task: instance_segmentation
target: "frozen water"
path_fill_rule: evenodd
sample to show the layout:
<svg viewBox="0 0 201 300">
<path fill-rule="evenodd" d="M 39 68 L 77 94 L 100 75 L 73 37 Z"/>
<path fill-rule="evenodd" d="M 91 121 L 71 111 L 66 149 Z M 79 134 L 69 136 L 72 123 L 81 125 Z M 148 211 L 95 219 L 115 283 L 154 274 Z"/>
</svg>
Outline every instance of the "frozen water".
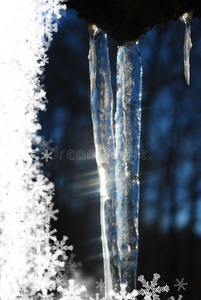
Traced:
<svg viewBox="0 0 201 300">
<path fill-rule="evenodd" d="M 113 128 L 114 117 L 113 114 L 113 98 L 107 44 L 107 36 L 100 30 L 94 26 L 90 28 L 90 49 L 89 54 L 90 70 L 91 92 L 91 105 L 96 153 L 96 157 L 100 180 L 101 210 L 101 220 L 104 266 L 106 289 L 106 300 L 111 299 L 111 290 L 118 293 L 122 284 L 126 284 L 127 288 L 130 292 L 134 289 L 136 280 L 137 259 L 138 253 L 138 222 L 139 200 L 139 170 L 140 148 L 141 114 L 142 72 L 142 67 L 139 49 L 138 42 L 124 46 L 118 47 L 117 68 L 117 93 L 115 135 Z"/>
<path fill-rule="evenodd" d="M 180 18 L 181 21 L 185 23 L 185 36 L 183 49 L 184 55 L 184 73 L 187 84 L 188 86 L 190 83 L 190 51 L 192 47 L 191 36 L 191 23 L 193 12 L 191 11 L 183 14 Z"/>
<path fill-rule="evenodd" d="M 101 221 L 102 241 L 104 262 L 104 266 L 107 300 L 111 299 L 110 291 L 119 286 L 118 257 L 116 223 L 116 194 L 115 171 L 115 151 L 113 125 L 113 98 L 107 43 L 107 38 L 106 34 L 94 26 L 90 28 L 90 47 L 89 56 L 90 70 L 91 92 L 91 107 L 96 153 L 96 157 L 100 180 L 101 212 Z"/>
<path fill-rule="evenodd" d="M 138 250 L 138 224 L 139 202 L 139 172 L 140 150 L 141 115 L 142 76 L 142 65 L 138 42 L 127 45 L 118 48 L 117 63 L 117 100 L 116 123 L 116 174 L 117 196 L 117 228 L 118 244 L 120 259 L 119 265 L 121 280 L 121 284 L 127 284 L 130 293 L 135 288 Z"/>
</svg>

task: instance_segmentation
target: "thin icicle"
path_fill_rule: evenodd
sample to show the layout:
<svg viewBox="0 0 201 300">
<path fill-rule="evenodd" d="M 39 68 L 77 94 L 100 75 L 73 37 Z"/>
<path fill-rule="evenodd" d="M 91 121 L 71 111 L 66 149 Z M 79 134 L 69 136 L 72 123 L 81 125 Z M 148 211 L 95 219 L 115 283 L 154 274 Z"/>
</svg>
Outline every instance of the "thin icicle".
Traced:
<svg viewBox="0 0 201 300">
<path fill-rule="evenodd" d="M 113 126 L 113 99 L 109 61 L 107 43 L 107 35 L 95 26 L 90 27 L 90 49 L 89 54 L 90 72 L 91 94 L 91 107 L 96 153 L 96 157 L 100 180 L 101 212 L 101 222 L 102 240 L 106 289 L 106 300 L 112 299 L 110 294 L 112 290 L 118 291 L 119 285 L 118 257 L 116 223 L 116 195 L 115 172 L 115 152 Z"/>
<path fill-rule="evenodd" d="M 185 36 L 183 49 L 184 55 L 184 73 L 187 84 L 188 86 L 190 83 L 190 51 L 192 47 L 191 36 L 191 22 L 193 14 L 193 12 L 192 11 L 184 13 L 179 19 L 185 24 Z"/>
<path fill-rule="evenodd" d="M 120 261 L 119 266 L 120 270 L 121 282 L 127 284 L 127 288 L 130 293 L 135 288 L 136 282 L 136 275 L 138 251 L 138 224 L 139 202 L 139 172 L 140 150 L 141 115 L 142 76 L 142 66 L 138 42 L 128 45 L 119 47 L 117 59 L 117 101 L 116 124 L 116 173 L 117 195 L 118 210 L 117 226 L 118 244 L 120 255 Z"/>
</svg>

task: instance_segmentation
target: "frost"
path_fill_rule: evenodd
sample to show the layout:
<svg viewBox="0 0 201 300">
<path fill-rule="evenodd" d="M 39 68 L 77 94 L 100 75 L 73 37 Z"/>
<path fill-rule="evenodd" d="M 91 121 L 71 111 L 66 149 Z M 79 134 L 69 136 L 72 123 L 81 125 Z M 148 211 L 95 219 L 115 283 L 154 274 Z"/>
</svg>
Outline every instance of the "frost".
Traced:
<svg viewBox="0 0 201 300">
<path fill-rule="evenodd" d="M 185 35 L 183 51 L 184 53 L 184 73 L 187 84 L 188 86 L 190 83 L 190 51 L 192 47 L 191 36 L 191 22 L 193 14 L 193 11 L 192 11 L 184 13 L 179 19 L 185 24 Z"/>
</svg>

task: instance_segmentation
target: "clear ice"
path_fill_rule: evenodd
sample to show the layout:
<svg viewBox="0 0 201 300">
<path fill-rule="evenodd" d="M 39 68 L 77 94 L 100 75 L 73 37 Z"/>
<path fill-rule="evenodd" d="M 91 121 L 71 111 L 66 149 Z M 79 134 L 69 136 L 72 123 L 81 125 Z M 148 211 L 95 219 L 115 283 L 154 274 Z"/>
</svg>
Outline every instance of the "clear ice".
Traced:
<svg viewBox="0 0 201 300">
<path fill-rule="evenodd" d="M 112 299 L 110 295 L 111 290 L 117 290 L 120 282 L 118 267 L 117 229 L 116 226 L 116 193 L 115 170 L 115 141 L 113 127 L 113 98 L 109 60 L 107 42 L 107 35 L 96 27 L 94 26 L 89 29 L 90 35 L 90 47 L 89 56 L 91 92 L 91 108 L 96 154 L 96 158 L 100 181 L 100 191 L 101 203 L 100 207 L 101 221 L 101 231 L 103 252 L 104 264 L 104 273 L 106 286 L 105 290 L 106 294 L 106 299 Z"/>
<path fill-rule="evenodd" d="M 142 77 L 142 65 L 138 42 L 119 47 L 117 57 L 117 93 L 116 129 L 116 174 L 117 196 L 117 230 L 119 254 L 119 264 L 121 283 L 127 284 L 129 293 L 135 288 L 138 251 L 138 225 L 139 203 L 139 173 L 140 151 L 141 116 Z"/>
<path fill-rule="evenodd" d="M 100 179 L 101 215 L 101 230 L 103 251 L 104 267 L 104 273 L 106 286 L 105 291 L 107 300 L 112 299 L 111 291 L 119 292 L 121 284 L 127 284 L 127 290 L 131 291 L 135 288 L 138 251 L 138 224 L 139 202 L 139 172 L 140 150 L 141 112 L 142 78 L 142 68 L 141 59 L 139 51 L 138 42 L 123 46 L 118 47 L 117 64 L 117 93 L 116 114 L 114 119 L 113 113 L 114 107 L 107 42 L 107 35 L 95 26 L 91 26 L 89 30 L 90 36 L 89 62 L 90 68 L 91 107 L 97 165 Z"/>
<path fill-rule="evenodd" d="M 187 84 L 188 86 L 190 83 L 190 51 L 192 47 L 191 36 L 191 22 L 193 14 L 193 12 L 191 11 L 183 14 L 180 18 L 181 21 L 184 22 L 185 26 L 185 35 L 183 51 L 184 53 L 184 73 Z"/>
</svg>

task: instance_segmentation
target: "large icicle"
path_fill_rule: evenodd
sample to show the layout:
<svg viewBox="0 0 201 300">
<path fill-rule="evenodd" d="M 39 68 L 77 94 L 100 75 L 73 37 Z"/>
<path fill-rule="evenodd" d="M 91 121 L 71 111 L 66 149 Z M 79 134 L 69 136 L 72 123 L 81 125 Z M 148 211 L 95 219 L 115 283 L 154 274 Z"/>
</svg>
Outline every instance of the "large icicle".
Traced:
<svg viewBox="0 0 201 300">
<path fill-rule="evenodd" d="M 181 21 L 185 23 L 185 36 L 183 49 L 184 55 L 184 73 L 187 84 L 188 86 L 190 83 L 190 51 L 192 47 L 191 36 L 191 22 L 193 14 L 193 12 L 191 11 L 183 14 L 180 18 Z"/>
<path fill-rule="evenodd" d="M 138 42 L 119 47 L 117 59 L 117 101 L 116 124 L 116 174 L 117 196 L 118 209 L 117 210 L 117 226 L 118 244 L 120 256 L 119 268 L 120 268 L 121 283 L 126 283 L 129 293 L 135 288 L 136 282 L 136 275 L 138 251 L 138 224 L 139 202 L 139 172 L 140 150 L 141 115 L 142 76 L 142 72 L 141 55 L 140 57 Z"/>
<path fill-rule="evenodd" d="M 96 157 L 100 180 L 101 212 L 101 221 L 102 239 L 106 290 L 106 300 L 112 299 L 110 294 L 112 289 L 118 292 L 119 284 L 118 257 L 116 224 L 116 195 L 115 172 L 115 142 L 113 130 L 113 99 L 109 61 L 107 43 L 107 35 L 93 25 L 90 30 L 90 50 L 89 55 L 91 90 L 91 105 L 94 134 L 94 138 L 96 151 Z"/>
</svg>

